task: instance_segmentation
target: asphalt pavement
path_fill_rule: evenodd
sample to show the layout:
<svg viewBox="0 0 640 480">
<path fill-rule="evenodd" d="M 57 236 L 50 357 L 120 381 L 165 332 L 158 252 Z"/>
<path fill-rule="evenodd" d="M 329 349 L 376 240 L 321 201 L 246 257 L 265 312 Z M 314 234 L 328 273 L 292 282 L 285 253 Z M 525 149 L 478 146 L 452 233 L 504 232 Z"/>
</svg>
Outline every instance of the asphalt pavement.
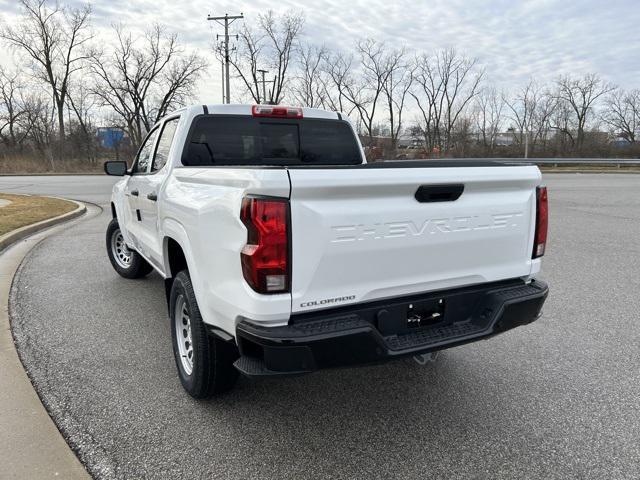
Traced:
<svg viewBox="0 0 640 480">
<path fill-rule="evenodd" d="M 111 269 L 104 247 L 104 232 L 110 216 L 108 210 L 40 243 L 25 260 L 14 281 L 10 305 L 13 328 L 20 354 L 46 406 L 83 463 L 96 478 L 427 478 L 640 479 L 640 232 L 640 175 L 598 175 L 562 174 L 545 176 L 550 195 L 551 225 L 543 276 L 552 287 L 542 320 L 492 339 L 442 352 L 436 363 L 422 366 L 409 359 L 378 366 L 325 371 L 297 378 L 251 381 L 243 378 L 233 392 L 208 402 L 193 401 L 181 388 L 172 356 L 169 326 L 161 279 L 155 273 L 143 280 L 123 280 Z M 113 178 L 101 177 L 2 177 L 0 191 L 55 194 L 106 205 Z"/>
<path fill-rule="evenodd" d="M 118 177 L 110 177 L 106 175 L 47 175 L 37 176 L 0 176 L 0 192 L 11 193 L 42 194 L 42 195 L 63 196 L 73 199 L 86 201 L 98 204 L 108 204 L 112 187 L 119 179 Z"/>
</svg>

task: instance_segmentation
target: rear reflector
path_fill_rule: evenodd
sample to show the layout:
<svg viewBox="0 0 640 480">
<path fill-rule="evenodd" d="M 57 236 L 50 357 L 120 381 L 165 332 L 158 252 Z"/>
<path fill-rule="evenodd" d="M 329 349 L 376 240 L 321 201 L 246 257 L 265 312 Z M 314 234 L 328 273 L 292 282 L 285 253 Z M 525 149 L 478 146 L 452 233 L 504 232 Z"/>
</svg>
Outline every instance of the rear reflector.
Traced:
<svg viewBox="0 0 640 480">
<path fill-rule="evenodd" d="M 247 244 L 243 248 L 241 254 L 242 267 L 245 280 L 256 292 L 264 294 L 288 292 L 290 283 L 288 267 L 289 249 L 288 233 L 289 225 L 289 206 L 287 200 L 246 197 L 242 200 L 241 219 L 247 229 Z"/>
<path fill-rule="evenodd" d="M 296 107 L 261 105 L 253 105 L 252 110 L 252 115 L 255 117 L 287 118 L 299 119 L 303 118 L 303 112 L 302 108 Z"/>
<path fill-rule="evenodd" d="M 548 227 L 548 198 L 546 186 L 538 186 L 536 194 L 537 195 L 536 208 L 536 227 L 534 239 L 534 245 L 532 258 L 537 258 L 544 255 L 546 247 Z"/>
</svg>

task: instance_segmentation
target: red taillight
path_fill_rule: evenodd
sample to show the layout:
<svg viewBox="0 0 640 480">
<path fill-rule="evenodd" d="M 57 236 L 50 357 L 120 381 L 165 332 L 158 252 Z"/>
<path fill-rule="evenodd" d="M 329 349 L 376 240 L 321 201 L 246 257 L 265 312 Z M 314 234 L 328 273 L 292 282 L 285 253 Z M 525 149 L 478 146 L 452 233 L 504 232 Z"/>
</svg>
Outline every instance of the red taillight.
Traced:
<svg viewBox="0 0 640 480">
<path fill-rule="evenodd" d="M 546 186 L 538 186 L 536 194 L 537 195 L 536 208 L 536 228 L 535 232 L 533 253 L 532 258 L 537 258 L 544 255 L 547 241 L 548 221 L 548 199 Z"/>
<path fill-rule="evenodd" d="M 283 293 L 289 291 L 289 273 L 288 269 L 289 247 L 288 235 L 289 223 L 289 206 L 287 200 L 247 197 L 243 199 L 241 210 L 241 219 L 247 229 L 247 243 L 243 248 L 241 254 L 242 268 L 245 279 L 256 292 L 265 294 L 270 293 Z"/>
<path fill-rule="evenodd" d="M 275 106 L 265 105 L 253 105 L 252 110 L 252 115 L 255 117 L 287 118 L 299 119 L 303 118 L 303 112 L 302 108 L 296 107 Z"/>
</svg>

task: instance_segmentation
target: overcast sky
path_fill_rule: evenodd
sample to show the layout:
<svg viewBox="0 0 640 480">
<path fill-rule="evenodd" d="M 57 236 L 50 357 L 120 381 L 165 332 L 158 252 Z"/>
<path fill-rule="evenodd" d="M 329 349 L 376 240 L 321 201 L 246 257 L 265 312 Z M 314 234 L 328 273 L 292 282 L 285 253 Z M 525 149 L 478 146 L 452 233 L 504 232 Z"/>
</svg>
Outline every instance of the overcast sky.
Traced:
<svg viewBox="0 0 640 480">
<path fill-rule="evenodd" d="M 140 30 L 157 21 L 176 31 L 184 43 L 206 55 L 213 35 L 222 31 L 216 23 L 206 21 L 207 14 L 244 13 L 248 21 L 255 21 L 258 13 L 271 9 L 278 13 L 294 10 L 302 11 L 306 19 L 304 35 L 309 42 L 337 47 L 351 46 L 357 38 L 370 37 L 414 49 L 429 51 L 444 47 L 454 47 L 480 60 L 487 69 L 488 79 L 504 88 L 524 83 L 531 76 L 547 81 L 562 73 L 597 72 L 611 81 L 626 88 L 640 88 L 640 0 L 599 1 L 591 0 L 540 0 L 528 1 L 506 0 L 435 0 L 422 2 L 414 0 L 316 0 L 309 2 L 288 0 L 270 1 L 266 0 L 214 2 L 169 0 L 99 0 L 93 2 L 93 25 L 97 33 L 107 40 L 109 27 L 114 22 L 122 22 L 131 28 Z M 214 103 L 220 100 L 218 63 L 213 62 L 208 77 L 202 84 L 198 101 Z M 18 12 L 17 0 L 0 0 L 0 14 L 5 22 L 13 22 Z M 0 62 L 6 63 L 8 54 L 4 48 L 0 52 Z M 80 4 L 79 0 L 68 0 L 66 4 Z"/>
</svg>

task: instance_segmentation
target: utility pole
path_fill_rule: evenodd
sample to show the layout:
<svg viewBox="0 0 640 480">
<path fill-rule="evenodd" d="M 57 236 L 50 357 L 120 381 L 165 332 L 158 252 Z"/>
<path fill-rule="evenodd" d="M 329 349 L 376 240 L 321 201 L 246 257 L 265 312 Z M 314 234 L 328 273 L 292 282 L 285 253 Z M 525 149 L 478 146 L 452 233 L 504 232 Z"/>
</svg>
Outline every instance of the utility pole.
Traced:
<svg viewBox="0 0 640 480">
<path fill-rule="evenodd" d="M 263 98 L 261 103 L 266 103 L 266 90 L 265 83 L 266 85 L 265 74 L 269 72 L 263 69 L 258 69 L 257 72 L 261 73 L 262 77 L 262 88 Z"/>
<path fill-rule="evenodd" d="M 225 31 L 224 36 L 224 55 L 225 67 L 226 101 L 225 103 L 229 104 L 231 99 L 230 98 L 230 62 L 229 51 L 230 53 L 229 44 L 229 26 L 234 20 L 244 18 L 242 13 L 239 15 L 235 15 L 229 16 L 227 13 L 223 16 L 213 17 L 208 14 L 207 20 L 211 21 L 212 20 L 224 26 Z"/>
<path fill-rule="evenodd" d="M 525 143 L 524 158 L 526 159 L 528 158 L 529 142 L 529 132 L 530 128 L 532 125 L 532 120 L 530 117 L 529 122 L 530 125 L 527 125 L 527 123 L 525 120 Z"/>
<path fill-rule="evenodd" d="M 222 103 L 227 103 L 225 100 L 225 83 L 224 79 L 225 69 L 225 63 L 224 58 L 220 58 L 221 70 L 221 75 L 222 99 Z"/>
</svg>

